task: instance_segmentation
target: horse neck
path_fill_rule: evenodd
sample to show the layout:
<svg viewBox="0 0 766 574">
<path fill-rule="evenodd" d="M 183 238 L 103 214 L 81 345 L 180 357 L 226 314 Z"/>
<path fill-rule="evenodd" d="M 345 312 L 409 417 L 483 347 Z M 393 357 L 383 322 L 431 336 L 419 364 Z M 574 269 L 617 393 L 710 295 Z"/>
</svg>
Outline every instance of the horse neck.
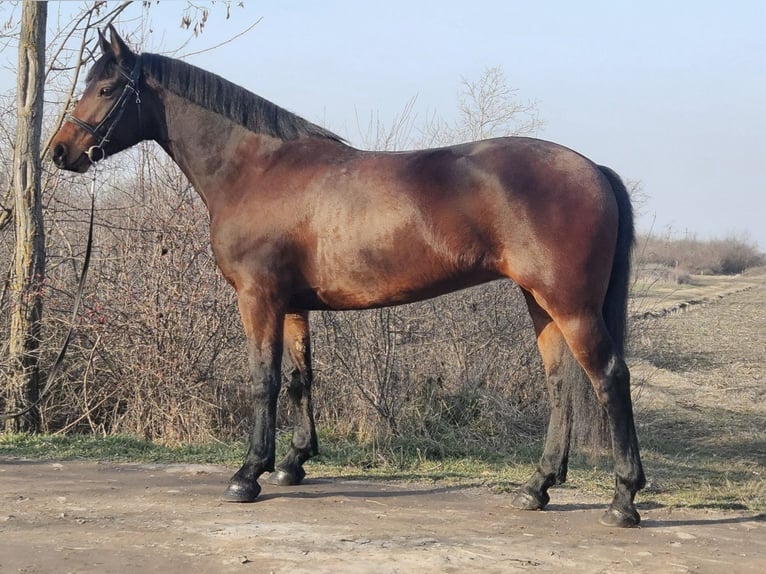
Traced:
<svg viewBox="0 0 766 574">
<path fill-rule="evenodd" d="M 246 172 L 257 173 L 259 164 L 283 142 L 273 138 L 255 133 L 215 113 L 170 92 L 163 92 L 160 96 L 165 112 L 165 122 L 167 133 L 161 145 L 180 168 L 200 195 L 211 213 L 226 193 L 237 191 L 236 181 Z"/>
</svg>

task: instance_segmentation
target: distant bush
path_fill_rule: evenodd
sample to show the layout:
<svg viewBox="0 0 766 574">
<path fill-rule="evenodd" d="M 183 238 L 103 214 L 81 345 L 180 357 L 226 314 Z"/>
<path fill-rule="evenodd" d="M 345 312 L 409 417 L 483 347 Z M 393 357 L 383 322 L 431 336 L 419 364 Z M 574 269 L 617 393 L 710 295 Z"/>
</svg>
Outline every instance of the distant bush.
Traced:
<svg viewBox="0 0 766 574">
<path fill-rule="evenodd" d="M 688 278 L 688 274 L 722 274 L 726 275 L 739 274 L 750 268 L 766 265 L 766 256 L 755 243 L 746 238 L 728 237 L 723 239 L 701 240 L 691 234 L 681 238 L 668 234 L 664 236 L 647 236 L 639 237 L 635 259 L 637 267 L 644 268 L 655 266 L 661 266 L 671 270 L 678 282 L 683 282 L 681 278 Z"/>
</svg>

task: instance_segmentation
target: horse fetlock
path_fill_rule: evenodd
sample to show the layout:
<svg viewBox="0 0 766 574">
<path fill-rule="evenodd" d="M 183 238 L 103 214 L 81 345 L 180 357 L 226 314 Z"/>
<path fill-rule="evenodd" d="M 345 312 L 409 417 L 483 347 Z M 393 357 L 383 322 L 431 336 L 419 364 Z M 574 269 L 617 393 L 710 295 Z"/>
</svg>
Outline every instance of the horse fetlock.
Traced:
<svg viewBox="0 0 766 574">
<path fill-rule="evenodd" d="M 638 526 L 641 519 L 633 500 L 635 495 L 635 491 L 626 491 L 621 488 L 618 480 L 618 488 L 608 510 L 603 514 L 599 521 L 602 525 L 622 528 Z"/>
</svg>

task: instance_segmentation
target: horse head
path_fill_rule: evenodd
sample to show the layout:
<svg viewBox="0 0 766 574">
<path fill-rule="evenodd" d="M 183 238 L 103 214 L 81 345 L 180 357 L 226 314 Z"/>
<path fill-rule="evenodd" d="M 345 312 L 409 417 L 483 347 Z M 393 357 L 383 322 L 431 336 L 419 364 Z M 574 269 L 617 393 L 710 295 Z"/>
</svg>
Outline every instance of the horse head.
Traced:
<svg viewBox="0 0 766 574">
<path fill-rule="evenodd" d="M 99 44 L 102 54 L 88 73 L 84 91 L 74 107 L 65 117 L 64 122 L 52 141 L 52 161 L 59 168 L 77 172 L 86 172 L 91 164 L 134 145 L 143 139 L 142 120 L 146 119 L 146 113 L 142 113 L 141 89 L 143 84 L 141 56 L 133 52 L 110 24 L 110 41 L 99 31 Z"/>
</svg>

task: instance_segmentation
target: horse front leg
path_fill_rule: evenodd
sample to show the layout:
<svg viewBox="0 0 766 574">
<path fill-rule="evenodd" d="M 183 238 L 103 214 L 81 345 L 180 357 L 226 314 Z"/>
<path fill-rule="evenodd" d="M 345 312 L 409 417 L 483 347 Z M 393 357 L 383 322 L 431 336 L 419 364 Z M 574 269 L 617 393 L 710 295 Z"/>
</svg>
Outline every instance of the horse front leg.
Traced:
<svg viewBox="0 0 766 574">
<path fill-rule="evenodd" d="M 308 312 L 301 313 L 288 313 L 285 318 L 284 329 L 284 348 L 293 365 L 287 390 L 291 403 L 294 421 L 294 427 L 290 450 L 278 464 L 276 470 L 269 479 L 271 483 L 283 486 L 298 485 L 306 475 L 303 465 L 309 458 L 318 454 L 318 444 L 313 413 L 311 390 L 313 380 Z"/>
<path fill-rule="evenodd" d="M 274 299 L 264 296 L 263 290 L 253 289 L 249 290 L 238 290 L 238 304 L 247 339 L 249 364 L 253 387 L 253 423 L 249 448 L 243 465 L 232 477 L 224 494 L 224 500 L 234 502 L 253 502 L 262 490 L 257 480 L 262 473 L 274 471 L 277 404 L 281 381 L 282 338 L 284 313 Z"/>
</svg>

